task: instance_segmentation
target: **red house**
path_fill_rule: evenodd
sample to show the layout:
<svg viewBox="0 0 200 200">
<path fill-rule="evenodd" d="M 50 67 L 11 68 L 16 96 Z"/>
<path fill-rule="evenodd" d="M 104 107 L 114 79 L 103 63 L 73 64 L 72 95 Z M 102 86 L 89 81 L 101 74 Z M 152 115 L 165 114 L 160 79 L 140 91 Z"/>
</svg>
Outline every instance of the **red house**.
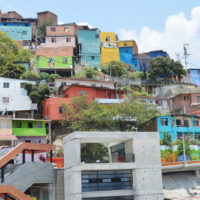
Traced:
<svg viewBox="0 0 200 200">
<path fill-rule="evenodd" d="M 44 100 L 43 109 L 43 113 L 45 118 L 47 118 L 51 120 L 62 120 L 63 118 L 63 112 L 62 103 L 65 103 L 69 105 L 74 97 L 79 97 L 83 95 L 87 95 L 88 102 L 89 101 L 96 100 L 100 103 L 110 104 L 113 103 L 118 103 L 122 100 L 119 99 L 122 99 L 123 95 L 122 91 L 114 89 L 99 87 L 95 87 L 79 85 L 73 85 L 69 86 L 64 86 L 62 89 L 64 96 L 64 98 L 57 97 L 57 98 L 52 97 Z"/>
</svg>

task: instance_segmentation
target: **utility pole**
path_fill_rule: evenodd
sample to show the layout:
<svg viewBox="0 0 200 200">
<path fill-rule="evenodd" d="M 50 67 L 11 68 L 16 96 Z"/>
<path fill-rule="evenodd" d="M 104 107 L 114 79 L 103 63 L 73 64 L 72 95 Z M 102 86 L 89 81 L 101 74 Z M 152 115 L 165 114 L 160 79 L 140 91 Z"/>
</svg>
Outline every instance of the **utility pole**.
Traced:
<svg viewBox="0 0 200 200">
<path fill-rule="evenodd" d="M 184 55 L 185 63 L 186 73 L 186 77 L 188 82 L 188 73 L 187 68 L 188 60 L 187 62 L 188 58 L 189 54 L 188 55 L 187 46 L 190 44 L 185 44 L 183 45 Z"/>
</svg>

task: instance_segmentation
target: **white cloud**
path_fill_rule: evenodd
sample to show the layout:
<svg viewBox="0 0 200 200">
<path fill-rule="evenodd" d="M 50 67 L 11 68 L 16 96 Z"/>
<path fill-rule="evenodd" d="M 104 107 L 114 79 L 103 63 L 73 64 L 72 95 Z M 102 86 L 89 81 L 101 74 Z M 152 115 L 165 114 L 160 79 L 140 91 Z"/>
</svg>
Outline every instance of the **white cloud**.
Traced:
<svg viewBox="0 0 200 200">
<path fill-rule="evenodd" d="M 141 29 L 139 33 L 134 30 L 129 30 L 123 29 L 119 30 L 119 37 L 121 40 L 132 39 L 136 40 L 138 44 L 139 51 L 142 52 L 153 50 L 158 50 L 162 49 L 168 52 L 171 57 L 176 60 L 177 59 L 176 54 L 180 54 L 181 60 L 183 57 L 183 44 L 187 43 L 191 45 L 188 46 L 188 50 L 191 55 L 191 62 L 195 64 L 190 67 L 200 67 L 200 6 L 195 8 L 191 11 L 191 15 L 189 19 L 182 13 L 176 14 L 178 15 L 173 15 L 168 17 L 165 23 L 165 28 L 163 32 L 157 31 L 145 26 Z"/>
<path fill-rule="evenodd" d="M 64 23 L 60 21 L 59 23 L 58 21 L 58 25 L 60 25 L 64 24 Z"/>
<path fill-rule="evenodd" d="M 75 24 L 78 24 L 76 25 L 83 26 L 88 26 L 90 29 L 95 28 L 87 22 L 80 22 Z"/>
</svg>

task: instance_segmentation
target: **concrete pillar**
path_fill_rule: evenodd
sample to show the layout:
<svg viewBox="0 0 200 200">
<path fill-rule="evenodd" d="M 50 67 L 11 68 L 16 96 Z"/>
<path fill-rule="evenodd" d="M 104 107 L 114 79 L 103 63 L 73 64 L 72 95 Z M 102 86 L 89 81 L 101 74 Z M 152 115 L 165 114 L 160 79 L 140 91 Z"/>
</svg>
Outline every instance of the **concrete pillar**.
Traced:
<svg viewBox="0 0 200 200">
<path fill-rule="evenodd" d="M 49 138 L 49 143 L 52 143 L 52 134 L 51 125 L 51 121 L 48 122 Z"/>
<path fill-rule="evenodd" d="M 13 119 L 17 118 L 16 117 L 16 114 L 14 110 L 13 112 Z"/>
<path fill-rule="evenodd" d="M 34 119 L 34 110 L 31 110 L 31 118 Z"/>
<path fill-rule="evenodd" d="M 55 200 L 55 184 L 49 184 L 48 187 L 48 192 L 49 200 Z"/>
<path fill-rule="evenodd" d="M 199 179 L 200 179 L 200 173 L 199 169 L 196 169 L 195 172 L 196 177 Z"/>
<path fill-rule="evenodd" d="M 109 159 L 109 163 L 112 163 L 112 156 L 111 149 L 112 148 L 108 147 L 108 151 Z"/>
</svg>

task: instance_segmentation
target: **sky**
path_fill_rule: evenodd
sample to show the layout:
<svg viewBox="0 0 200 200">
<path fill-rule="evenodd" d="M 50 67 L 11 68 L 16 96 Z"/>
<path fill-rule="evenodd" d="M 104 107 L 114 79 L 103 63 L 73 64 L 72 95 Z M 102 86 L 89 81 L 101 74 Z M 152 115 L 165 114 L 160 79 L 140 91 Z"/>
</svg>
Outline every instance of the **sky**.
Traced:
<svg viewBox="0 0 200 200">
<path fill-rule="evenodd" d="M 71 1 L 65 0 L 0 0 L 0 9 L 4 12 L 15 10 L 25 17 L 36 17 L 37 12 L 49 10 L 57 14 L 59 23 L 68 23 L 73 22 L 82 23 L 84 22 L 98 28 L 102 31 L 116 32 L 121 40 L 135 39 L 139 48 L 139 52 L 144 52 L 152 50 L 157 50 L 161 49 L 167 51 L 173 59 L 183 61 L 183 44 L 189 44 L 187 48 L 190 55 L 188 61 L 189 62 L 188 67 L 195 68 L 200 67 L 200 1 L 198 0 L 147 0 L 75 0 Z"/>
</svg>

